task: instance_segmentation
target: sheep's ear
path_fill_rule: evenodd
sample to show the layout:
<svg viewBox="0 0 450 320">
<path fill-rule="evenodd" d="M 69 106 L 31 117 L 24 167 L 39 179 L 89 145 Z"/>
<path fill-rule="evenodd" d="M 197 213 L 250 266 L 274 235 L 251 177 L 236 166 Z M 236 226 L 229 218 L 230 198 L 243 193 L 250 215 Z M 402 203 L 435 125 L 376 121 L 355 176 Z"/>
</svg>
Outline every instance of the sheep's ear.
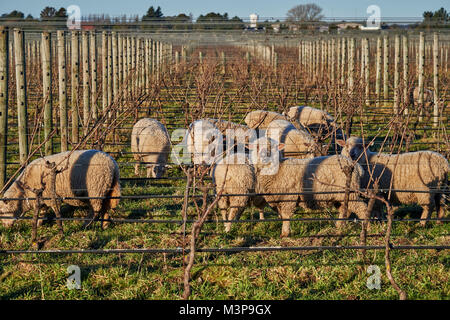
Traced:
<svg viewBox="0 0 450 320">
<path fill-rule="evenodd" d="M 284 149 L 285 148 L 285 144 L 283 143 L 279 143 L 278 146 L 278 150 L 280 151 Z"/>
<path fill-rule="evenodd" d="M 345 145 L 345 141 L 341 139 L 337 139 L 336 142 L 339 146 L 344 147 Z"/>
<path fill-rule="evenodd" d="M 365 144 L 365 148 L 366 148 L 370 147 L 374 145 L 374 141 L 371 141 Z"/>
</svg>

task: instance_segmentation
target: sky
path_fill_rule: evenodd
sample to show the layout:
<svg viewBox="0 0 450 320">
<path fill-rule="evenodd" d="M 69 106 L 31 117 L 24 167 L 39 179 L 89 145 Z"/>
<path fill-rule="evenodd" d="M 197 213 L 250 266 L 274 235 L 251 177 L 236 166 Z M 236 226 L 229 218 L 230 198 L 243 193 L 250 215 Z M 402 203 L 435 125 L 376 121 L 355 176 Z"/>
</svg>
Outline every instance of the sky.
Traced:
<svg viewBox="0 0 450 320">
<path fill-rule="evenodd" d="M 200 15 L 210 12 L 228 13 L 230 17 L 236 16 L 247 18 L 251 13 L 255 13 L 264 18 L 284 18 L 288 10 L 295 5 L 313 2 L 323 8 L 323 14 L 327 17 L 367 17 L 366 8 L 371 5 L 378 5 L 381 10 L 381 17 L 420 18 L 424 11 L 434 11 L 442 7 L 450 11 L 449 0 L 350 0 L 258 0 L 136 0 L 30 0 L 18 0 L 12 1 L 0 0 L 0 14 L 7 13 L 13 10 L 20 10 L 26 15 L 31 14 L 35 17 L 39 17 L 41 10 L 46 6 L 51 6 L 57 8 L 78 5 L 83 16 L 91 14 L 108 14 L 112 16 L 125 15 L 143 15 L 150 6 L 160 6 L 164 15 L 169 16 L 176 15 L 180 13 L 193 14 L 194 18 Z"/>
</svg>

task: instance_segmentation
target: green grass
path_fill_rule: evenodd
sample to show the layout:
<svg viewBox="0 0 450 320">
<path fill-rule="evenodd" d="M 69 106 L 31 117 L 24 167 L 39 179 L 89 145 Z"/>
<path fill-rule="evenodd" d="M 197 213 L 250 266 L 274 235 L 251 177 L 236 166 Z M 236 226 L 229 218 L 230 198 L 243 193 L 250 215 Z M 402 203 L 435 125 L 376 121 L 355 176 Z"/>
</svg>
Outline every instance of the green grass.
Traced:
<svg viewBox="0 0 450 320">
<path fill-rule="evenodd" d="M 367 251 L 365 262 L 361 255 L 352 250 L 324 251 L 225 253 L 198 253 L 192 273 L 192 299 L 395 299 L 399 297 L 385 276 L 384 251 Z M 161 254 L 74 254 L 68 255 L 25 254 L 21 255 L 0 255 L 0 299 L 179 299 L 182 292 L 183 261 L 181 255 Z M 222 224 L 216 223 L 206 224 L 200 238 L 199 247 L 287 246 L 359 245 L 360 223 L 351 223 L 346 226 L 342 237 L 329 237 L 336 234 L 336 227 L 330 222 L 292 222 L 292 235 L 288 238 L 280 239 L 281 223 L 277 222 L 260 223 L 235 223 L 230 234 L 224 233 Z M 105 230 L 101 230 L 98 225 L 84 230 L 80 222 L 65 222 L 65 238 L 59 237 L 55 223 L 46 224 L 38 230 L 44 249 L 176 248 L 183 244 L 183 235 L 179 225 L 136 223 L 116 224 Z M 449 251 L 423 250 L 392 251 L 393 275 L 411 299 L 449 299 Z M 139 201 L 127 200 L 122 201 L 116 213 L 115 218 L 181 219 L 181 199 L 148 199 Z M 414 222 L 395 222 L 392 243 L 406 245 L 432 244 L 443 245 L 449 243 L 449 224 L 432 224 L 424 229 Z M 11 229 L 0 228 L 0 249 L 31 249 L 31 227 L 29 221 L 21 221 Z M 131 183 L 123 186 L 124 194 L 158 193 L 163 194 L 183 194 L 183 181 L 178 181 L 169 187 L 159 187 L 146 183 L 138 185 Z M 82 290 L 69 290 L 66 286 L 66 270 L 69 265 L 77 265 L 81 268 Z M 369 290 L 366 286 L 368 265 L 378 265 L 381 270 L 382 285 L 380 290 Z M 383 235 L 386 223 L 373 222 L 369 234 Z M 86 214 L 85 209 L 64 210 L 66 216 L 82 216 Z M 257 211 L 249 207 L 241 219 L 257 219 Z M 383 245 L 383 236 L 368 237 L 368 245 Z M 311 217 L 324 216 L 317 212 L 298 211 L 296 217 Z M 401 213 L 407 217 L 417 217 L 417 208 L 404 208 Z M 274 213 L 266 208 L 266 218 L 277 218 Z M 216 211 L 211 219 L 218 218 Z"/>
</svg>

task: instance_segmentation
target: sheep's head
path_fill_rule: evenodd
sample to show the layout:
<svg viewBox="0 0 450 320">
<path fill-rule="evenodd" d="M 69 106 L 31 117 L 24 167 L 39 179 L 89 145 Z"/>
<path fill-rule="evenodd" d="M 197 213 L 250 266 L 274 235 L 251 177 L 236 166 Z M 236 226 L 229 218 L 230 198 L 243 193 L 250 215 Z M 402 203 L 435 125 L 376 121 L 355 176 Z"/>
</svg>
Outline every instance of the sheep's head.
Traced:
<svg viewBox="0 0 450 320">
<path fill-rule="evenodd" d="M 355 161 L 363 161 L 361 160 L 365 157 L 362 156 L 368 151 L 368 147 L 373 143 L 363 143 L 363 139 L 355 137 L 351 137 L 345 141 L 340 139 L 335 142 L 342 147 L 341 155 L 345 156 Z"/>
<path fill-rule="evenodd" d="M 2 223 L 5 227 L 9 227 L 13 225 L 16 219 L 11 219 L 19 216 L 22 210 L 22 205 L 21 207 L 22 202 L 19 200 L 11 200 L 8 198 L 18 198 L 23 196 L 24 192 L 23 188 L 19 182 L 14 182 L 13 184 L 5 193 L 2 200 L 0 200 L 0 219 Z M 2 219 L 2 217 L 8 217 L 8 219 Z"/>
<path fill-rule="evenodd" d="M 158 178 L 162 177 L 164 174 L 166 170 L 166 166 L 162 164 L 157 164 L 159 165 L 151 165 L 147 166 L 147 177 Z"/>
<path fill-rule="evenodd" d="M 251 150 L 251 163 L 254 164 L 259 174 L 264 175 L 272 175 L 278 173 L 279 164 L 281 157 L 280 152 L 284 149 L 285 145 L 271 138 L 264 137 L 258 139 L 253 143 L 249 144 L 249 150 Z"/>
<path fill-rule="evenodd" d="M 193 123 L 192 123 L 186 135 L 187 149 L 192 156 L 193 164 L 203 164 L 210 165 L 215 162 L 222 155 L 223 149 L 223 136 L 213 123 L 207 120 L 199 120 Z"/>
</svg>

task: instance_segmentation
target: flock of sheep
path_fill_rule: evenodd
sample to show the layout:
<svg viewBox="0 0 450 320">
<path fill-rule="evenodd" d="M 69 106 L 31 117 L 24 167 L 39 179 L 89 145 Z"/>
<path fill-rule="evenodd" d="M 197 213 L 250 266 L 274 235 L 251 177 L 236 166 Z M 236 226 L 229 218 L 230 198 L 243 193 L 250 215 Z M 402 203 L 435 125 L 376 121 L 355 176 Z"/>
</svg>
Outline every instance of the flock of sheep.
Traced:
<svg viewBox="0 0 450 320">
<path fill-rule="evenodd" d="M 284 114 L 259 110 L 250 112 L 245 118 L 246 125 L 215 119 L 201 119 L 190 124 L 181 143 L 192 164 L 210 167 L 216 193 L 221 196 L 218 203 L 227 231 L 231 229 L 231 222 L 238 219 L 244 209 L 252 203 L 260 212 L 260 218 L 264 220 L 263 209 L 267 205 L 274 209 L 283 220 L 281 236 L 290 236 L 290 219 L 298 206 L 307 209 L 321 209 L 333 206 L 339 209 L 338 228 L 352 212 L 362 219 L 369 218 L 367 190 L 376 187 L 377 196 L 386 198 L 390 205 L 417 204 L 423 208 L 421 224 L 425 224 L 435 209 L 440 220 L 445 214 L 443 193 L 446 188 L 449 164 L 446 158 L 437 152 L 423 151 L 398 154 L 387 154 L 370 151 L 364 140 L 356 137 L 346 137 L 333 118 L 324 111 L 306 106 L 291 108 Z M 0 204 L 0 216 L 4 225 L 11 226 L 15 219 L 37 206 L 36 196 L 37 190 L 42 192 L 42 204 L 56 211 L 57 199 L 72 206 L 89 206 L 91 219 L 103 218 L 105 226 L 109 217 L 108 212 L 118 206 L 120 195 L 119 168 L 114 158 L 96 149 L 61 153 L 34 160 L 22 172 L 5 193 Z M 135 174 L 139 175 L 139 164 L 146 163 L 147 177 L 159 178 L 164 175 L 171 149 L 171 141 L 165 126 L 156 120 L 146 118 L 140 120 L 134 125 L 131 136 L 131 149 L 136 161 Z M 333 141 L 333 146 L 340 146 L 340 154 L 328 155 L 329 145 L 322 145 L 325 140 Z M 56 165 L 56 179 L 52 169 L 52 164 Z"/>
</svg>

